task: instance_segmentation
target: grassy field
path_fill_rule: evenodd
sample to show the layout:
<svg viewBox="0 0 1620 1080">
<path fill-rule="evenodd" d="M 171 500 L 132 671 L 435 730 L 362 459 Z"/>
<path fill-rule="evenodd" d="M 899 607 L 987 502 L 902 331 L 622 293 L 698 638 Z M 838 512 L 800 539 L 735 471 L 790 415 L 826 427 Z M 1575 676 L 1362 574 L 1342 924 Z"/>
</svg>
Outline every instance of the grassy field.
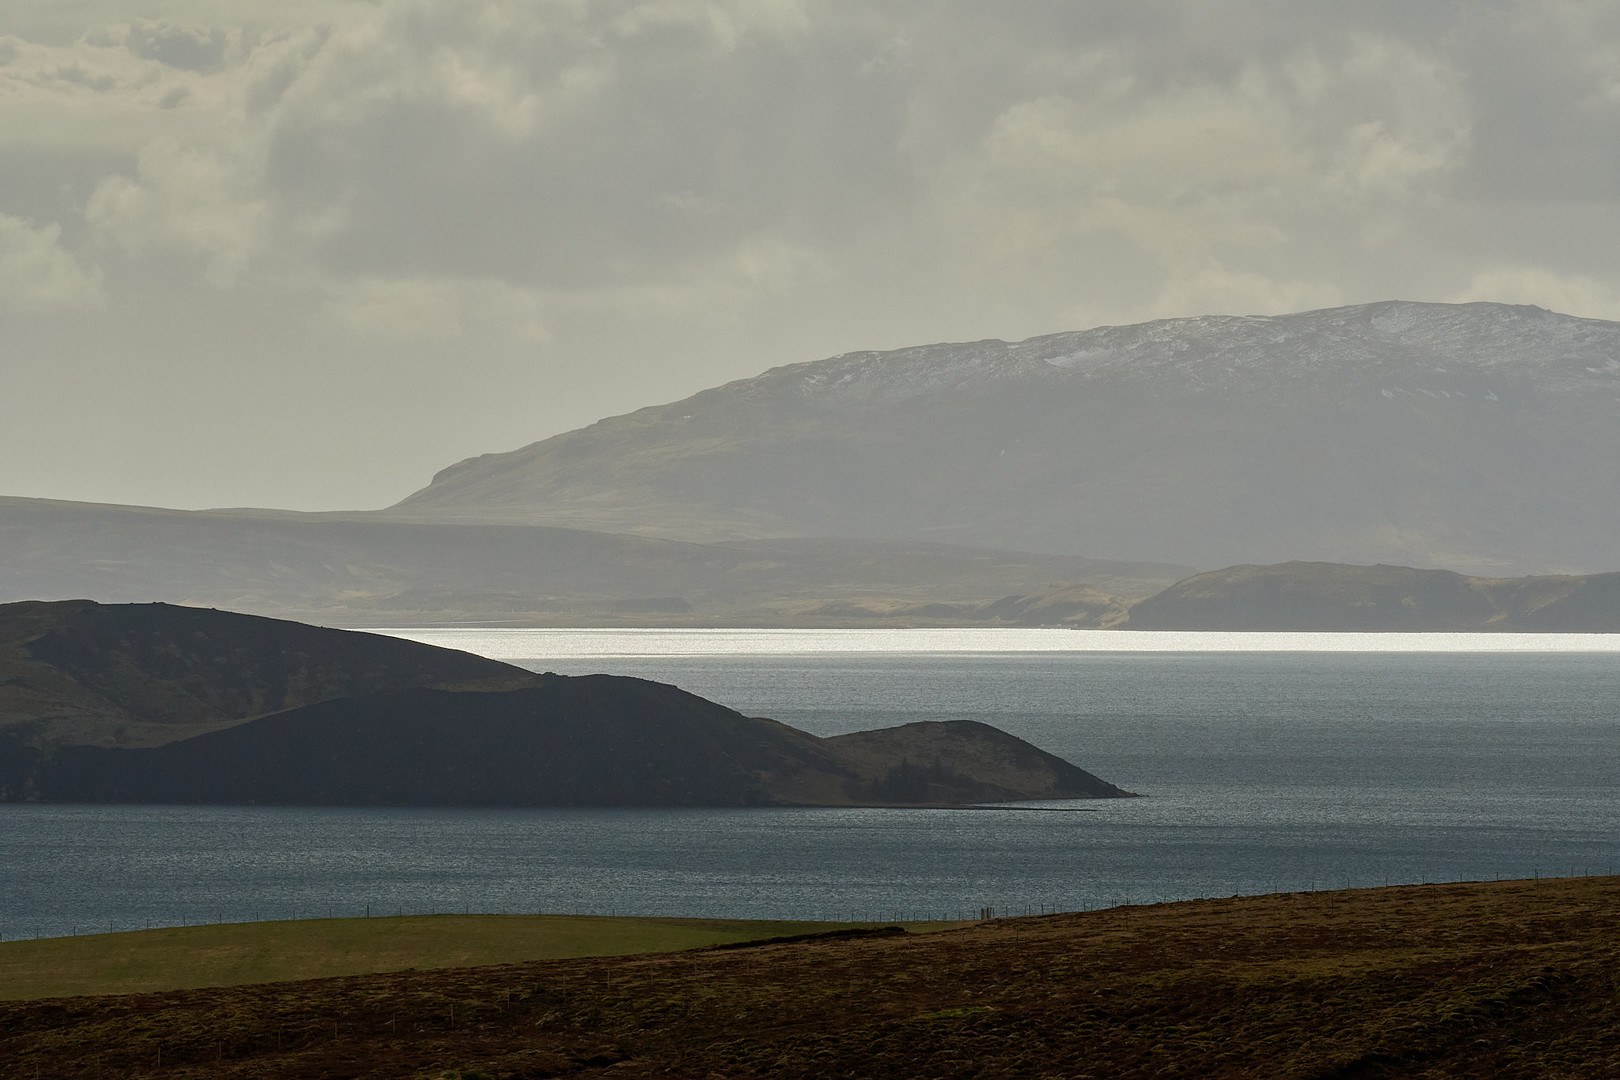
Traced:
<svg viewBox="0 0 1620 1080">
<path fill-rule="evenodd" d="M 468 967 L 536 960 L 665 952 L 718 944 L 819 932 L 859 924 L 545 915 L 440 915 L 311 920 L 197 926 L 0 943 L 0 1000 L 91 994 L 116 994 L 260 983 L 418 969 Z"/>
<path fill-rule="evenodd" d="M 139 995 L 0 1002 L 0 1075 L 43 1079 L 104 1077 L 525 1080 L 553 1077 L 970 1078 L 996 1080 L 1175 1077 L 1418 1078 L 1614 1078 L 1620 1069 L 1620 878 L 1595 878 L 1423 886 L 1238 898 L 998 920 L 925 935 L 889 934 L 644 955 L 565 959 Z"/>
</svg>

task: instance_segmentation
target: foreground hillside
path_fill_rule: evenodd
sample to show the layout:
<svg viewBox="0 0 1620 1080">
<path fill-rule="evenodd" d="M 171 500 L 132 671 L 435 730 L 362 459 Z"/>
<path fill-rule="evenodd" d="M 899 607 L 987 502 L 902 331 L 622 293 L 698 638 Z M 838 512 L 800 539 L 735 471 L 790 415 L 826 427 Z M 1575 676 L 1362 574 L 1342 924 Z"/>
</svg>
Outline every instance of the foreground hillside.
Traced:
<svg viewBox="0 0 1620 1080">
<path fill-rule="evenodd" d="M 917 723 L 823 739 L 767 719 L 752 718 L 672 686 L 627 677 L 540 675 L 473 655 L 397 639 L 210 610 L 70 601 L 0 606 L 0 801 L 335 805 L 534 806 L 956 805 L 982 802 L 1127 796 L 1127 792 L 996 728 L 970 721 Z"/>
<path fill-rule="evenodd" d="M 1391 631 L 1620 633 L 1620 573 L 1496 579 L 1466 576 L 1447 571 L 1399 567 L 1293 562 L 1269 566 L 1237 566 L 1192 577 L 1130 607 L 1124 628 L 1148 630 L 1291 631 Z"/>
<path fill-rule="evenodd" d="M 798 921 L 573 915 L 516 915 L 440 914 L 224 923 L 0 941 L 0 1000 L 137 993 L 290 981 L 407 970 L 460 968 L 534 960 L 671 952 L 707 946 L 879 925 Z M 955 925 L 950 923 L 907 924 L 925 930 Z"/>
<path fill-rule="evenodd" d="M 1125 556 L 1206 567 L 1296 559 L 1447 567 L 1470 573 L 1602 572 L 1620 565 L 1620 324 L 1507 305 L 1386 302 L 1273 317 L 1201 317 L 1057 334 L 1015 343 L 984 341 L 852 354 L 787 367 L 444 470 L 393 512 L 416 520 L 534 522 L 702 540 L 770 536 L 906 537 L 1028 550 Z"/>
<path fill-rule="evenodd" d="M 935 934 L 845 937 L 651 956 L 555 961 L 109 998 L 86 997 L 0 1004 L 0 1056 L 19 1076 L 352 1077 L 987 1077 L 1610 1077 L 1620 1074 L 1620 995 L 1614 974 L 1620 955 L 1620 880 L 1604 878 L 1411 887 L 1243 898 L 1003 920 Z"/>
</svg>

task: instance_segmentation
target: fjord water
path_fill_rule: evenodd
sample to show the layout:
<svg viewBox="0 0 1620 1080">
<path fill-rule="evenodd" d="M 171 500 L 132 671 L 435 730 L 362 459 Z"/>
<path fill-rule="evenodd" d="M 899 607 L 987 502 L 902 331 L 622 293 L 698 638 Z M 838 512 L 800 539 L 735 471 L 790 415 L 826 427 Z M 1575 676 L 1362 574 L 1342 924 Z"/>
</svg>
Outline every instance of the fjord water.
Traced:
<svg viewBox="0 0 1620 1080">
<path fill-rule="evenodd" d="M 930 719 L 979 719 L 1004 728 L 1148 798 L 1046 805 L 1082 810 L 454 810 L 0 805 L 0 932 L 8 938 L 203 921 L 464 910 L 862 919 L 962 916 L 986 906 L 1019 911 L 1314 888 L 1610 872 L 1620 863 L 1620 636 L 1087 634 L 1073 631 L 665 631 L 438 630 L 397 633 L 565 674 L 605 671 L 671 682 L 735 708 L 825 734 Z"/>
</svg>

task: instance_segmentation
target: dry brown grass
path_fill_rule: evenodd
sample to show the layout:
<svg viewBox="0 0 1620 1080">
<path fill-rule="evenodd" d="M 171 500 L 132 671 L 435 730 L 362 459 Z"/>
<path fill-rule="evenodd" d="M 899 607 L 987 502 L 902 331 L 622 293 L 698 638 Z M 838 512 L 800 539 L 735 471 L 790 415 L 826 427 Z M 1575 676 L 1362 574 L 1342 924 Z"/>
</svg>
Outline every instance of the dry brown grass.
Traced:
<svg viewBox="0 0 1620 1080">
<path fill-rule="evenodd" d="M 812 941 L 662 955 L 555 961 L 136 996 L 41 1000 L 0 1005 L 0 1060 L 14 1077 L 335 1077 L 1006 1077 L 1620 1077 L 1620 879 L 1600 878 L 1412 887 L 1231 899 L 1004 920 L 937 934 Z"/>
</svg>

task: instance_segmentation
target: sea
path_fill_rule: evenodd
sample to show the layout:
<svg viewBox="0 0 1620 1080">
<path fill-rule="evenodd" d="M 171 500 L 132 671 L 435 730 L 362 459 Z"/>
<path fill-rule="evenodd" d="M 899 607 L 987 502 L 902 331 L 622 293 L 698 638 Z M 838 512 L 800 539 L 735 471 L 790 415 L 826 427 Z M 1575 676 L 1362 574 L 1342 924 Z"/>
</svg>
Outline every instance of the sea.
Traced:
<svg viewBox="0 0 1620 1080">
<path fill-rule="evenodd" d="M 1608 874 L 1620 866 L 1620 635 L 1240 634 L 1049 630 L 714 630 L 401 629 L 382 631 L 562 674 L 605 672 L 669 682 L 754 716 L 768 716 L 821 735 L 927 720 L 975 719 L 999 726 L 1143 797 L 972 809 L 436 809 L 53 805 L 0 805 L 0 934 L 7 940 L 212 922 L 449 912 L 556 913 L 885 921 L 1084 909 L 1195 898 L 1406 883 Z"/>
</svg>

